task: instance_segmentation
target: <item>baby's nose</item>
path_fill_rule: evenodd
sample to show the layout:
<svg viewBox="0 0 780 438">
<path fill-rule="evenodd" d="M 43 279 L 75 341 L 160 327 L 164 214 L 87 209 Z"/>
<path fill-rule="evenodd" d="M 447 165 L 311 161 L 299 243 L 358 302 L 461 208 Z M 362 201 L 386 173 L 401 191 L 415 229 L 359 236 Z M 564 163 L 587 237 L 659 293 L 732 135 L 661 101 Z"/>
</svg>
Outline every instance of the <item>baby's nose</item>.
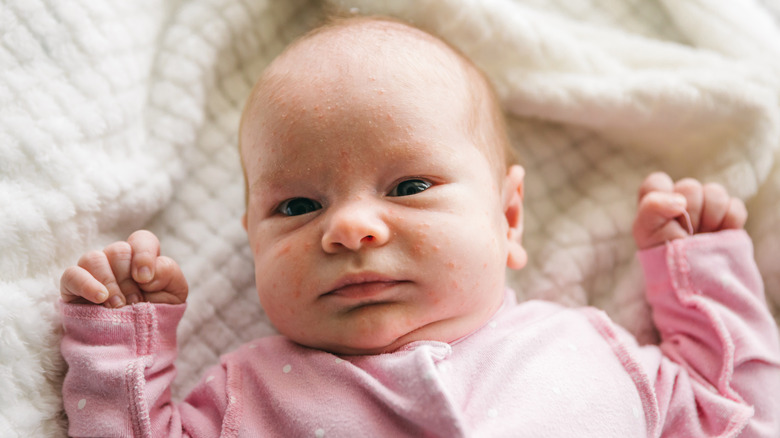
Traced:
<svg viewBox="0 0 780 438">
<path fill-rule="evenodd" d="M 354 202 L 341 207 L 331 206 L 330 214 L 322 240 L 322 246 L 326 253 L 335 253 L 346 250 L 357 251 L 363 248 L 383 246 L 389 240 L 390 232 L 388 225 L 382 217 L 377 207 L 368 202 Z"/>
</svg>

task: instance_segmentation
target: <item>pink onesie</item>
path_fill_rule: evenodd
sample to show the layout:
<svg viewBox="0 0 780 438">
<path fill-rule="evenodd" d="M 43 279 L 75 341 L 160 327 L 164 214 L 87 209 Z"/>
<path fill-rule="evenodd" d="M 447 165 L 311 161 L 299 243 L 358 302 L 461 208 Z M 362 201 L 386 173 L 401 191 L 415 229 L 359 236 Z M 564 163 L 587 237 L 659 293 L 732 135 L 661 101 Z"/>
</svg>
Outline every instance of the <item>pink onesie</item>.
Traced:
<svg viewBox="0 0 780 438">
<path fill-rule="evenodd" d="M 169 388 L 175 374 L 176 328 L 186 306 L 139 304 L 114 310 L 92 305 L 63 305 L 65 333 L 61 349 L 70 367 L 63 387 L 64 401 L 72 436 L 207 437 L 337 437 L 364 436 L 499 437 L 644 437 L 755 436 L 780 437 L 780 347 L 777 329 L 765 305 L 761 280 L 752 257 L 752 244 L 744 231 L 725 231 L 676 241 L 639 253 L 647 279 L 647 296 L 663 341 L 660 346 L 641 346 L 602 312 L 593 308 L 571 309 L 547 302 L 532 301 L 517 305 L 510 290 L 503 306 L 481 329 L 455 342 L 418 341 L 391 353 L 369 356 L 339 356 L 297 345 L 279 335 L 255 340 L 224 356 L 182 403 L 172 402 Z"/>
</svg>

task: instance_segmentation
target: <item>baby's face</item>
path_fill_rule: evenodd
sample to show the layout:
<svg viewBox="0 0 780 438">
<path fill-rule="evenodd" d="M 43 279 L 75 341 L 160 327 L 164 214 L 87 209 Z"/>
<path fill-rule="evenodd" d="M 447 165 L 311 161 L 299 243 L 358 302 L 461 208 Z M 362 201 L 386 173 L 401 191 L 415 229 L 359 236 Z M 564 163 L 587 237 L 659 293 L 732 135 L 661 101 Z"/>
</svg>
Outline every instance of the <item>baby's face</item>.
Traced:
<svg viewBox="0 0 780 438">
<path fill-rule="evenodd" d="M 451 342 L 479 328 L 501 305 L 505 288 L 509 228 L 505 210 L 507 193 L 519 188 L 502 180 L 467 133 L 464 95 L 428 79 L 398 80 L 399 69 L 353 68 L 348 75 L 306 72 L 306 78 L 291 78 L 262 103 L 263 111 L 243 121 L 242 152 L 250 189 L 245 223 L 254 256 L 258 295 L 270 320 L 281 333 L 303 345 L 344 354 L 370 354 L 391 351 L 411 341 L 426 339 Z"/>
</svg>

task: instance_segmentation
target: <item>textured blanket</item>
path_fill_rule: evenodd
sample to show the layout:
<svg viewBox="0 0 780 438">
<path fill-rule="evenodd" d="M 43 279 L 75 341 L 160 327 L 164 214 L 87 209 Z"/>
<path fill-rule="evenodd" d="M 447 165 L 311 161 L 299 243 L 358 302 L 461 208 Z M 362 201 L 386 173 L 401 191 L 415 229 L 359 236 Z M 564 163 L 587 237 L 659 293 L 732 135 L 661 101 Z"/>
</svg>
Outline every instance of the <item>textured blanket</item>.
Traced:
<svg viewBox="0 0 780 438">
<path fill-rule="evenodd" d="M 240 221 L 243 210 L 243 187 L 236 145 L 236 131 L 245 96 L 261 70 L 289 41 L 315 24 L 327 6 L 316 0 L 140 0 L 109 2 L 102 0 L 0 0 L 0 436 L 64 436 L 59 389 L 65 366 L 59 354 L 58 278 L 84 252 L 126 237 L 134 229 L 146 227 L 159 234 L 165 253 L 179 261 L 191 285 L 189 307 L 180 330 L 179 376 L 173 395 L 182 396 L 219 355 L 254 337 L 274 333 L 254 295 L 251 256 Z M 776 0 L 334 0 L 327 5 L 352 13 L 393 15 L 440 34 L 470 57 L 493 79 L 510 120 L 511 136 L 527 170 L 525 243 L 529 251 L 530 266 L 509 276 L 521 299 L 542 298 L 573 305 L 592 304 L 603 308 L 645 342 L 653 342 L 654 334 L 630 235 L 638 183 L 652 169 L 721 183 L 747 202 L 750 218 L 748 224 L 773 314 L 780 315 L 780 9 Z"/>
</svg>

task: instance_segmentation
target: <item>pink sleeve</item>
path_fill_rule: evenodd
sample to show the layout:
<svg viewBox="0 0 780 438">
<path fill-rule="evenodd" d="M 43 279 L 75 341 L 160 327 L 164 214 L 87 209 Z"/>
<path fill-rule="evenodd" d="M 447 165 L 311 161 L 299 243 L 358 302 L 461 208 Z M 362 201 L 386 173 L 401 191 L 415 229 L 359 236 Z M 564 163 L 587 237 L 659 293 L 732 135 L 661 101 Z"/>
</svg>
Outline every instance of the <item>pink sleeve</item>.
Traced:
<svg viewBox="0 0 780 438">
<path fill-rule="evenodd" d="M 202 436 L 219 436 L 226 403 L 224 386 L 221 390 L 219 384 L 227 380 L 221 375 L 207 386 L 193 393 L 186 403 L 177 406 L 171 402 L 170 385 L 175 376 L 174 361 L 176 357 L 176 329 L 186 306 L 142 303 L 117 309 L 108 309 L 101 306 L 66 304 L 62 303 L 64 334 L 60 349 L 69 367 L 63 386 L 63 400 L 69 423 L 69 436 L 155 437 Z"/>
<path fill-rule="evenodd" d="M 766 306 L 761 278 L 753 259 L 752 242 L 743 230 L 732 230 L 699 235 L 640 252 L 647 285 L 647 297 L 653 309 L 653 318 L 662 338 L 660 350 L 650 348 L 641 353 L 643 362 L 651 372 L 658 403 L 663 436 L 707 436 L 780 437 L 780 346 L 777 328 Z"/>
</svg>

